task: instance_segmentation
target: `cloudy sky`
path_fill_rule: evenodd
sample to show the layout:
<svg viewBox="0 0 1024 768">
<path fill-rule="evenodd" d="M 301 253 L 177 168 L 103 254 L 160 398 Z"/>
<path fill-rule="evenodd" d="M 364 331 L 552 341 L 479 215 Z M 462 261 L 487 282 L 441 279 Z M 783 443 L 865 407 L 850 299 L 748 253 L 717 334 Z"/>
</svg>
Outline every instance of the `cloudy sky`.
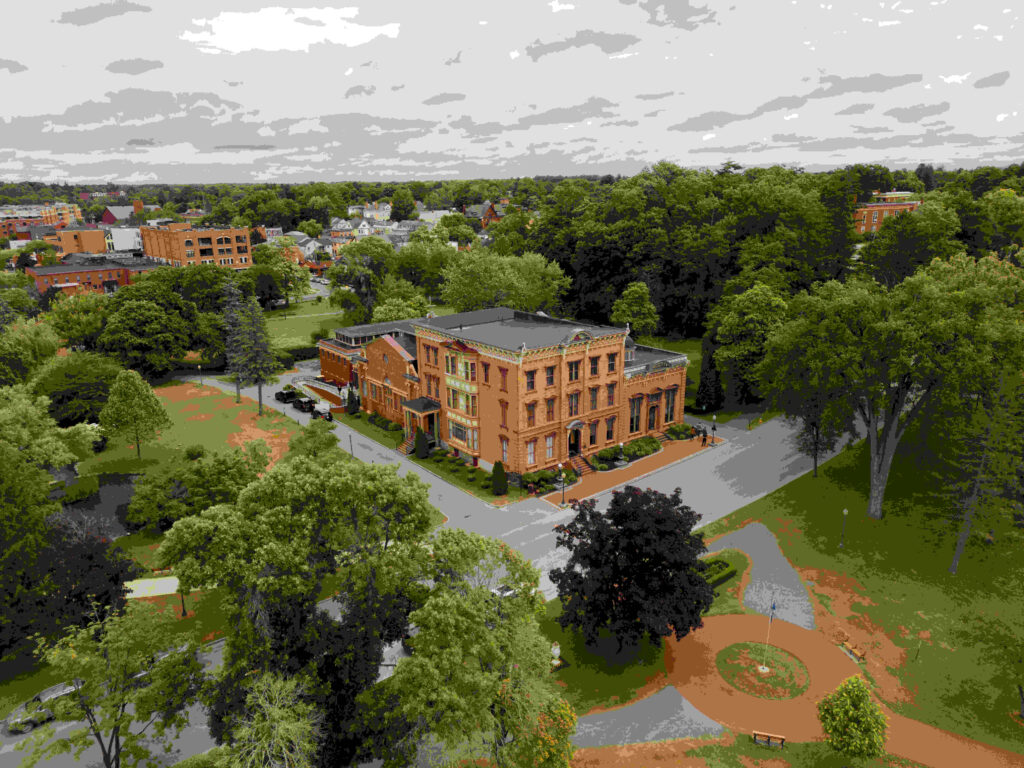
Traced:
<svg viewBox="0 0 1024 768">
<path fill-rule="evenodd" d="M 49 0 L 21 4 L 6 28 L 0 61 L 0 179 L 17 180 L 212 182 L 490 178 L 540 174 L 631 173 L 665 159 L 689 167 L 716 167 L 729 158 L 743 165 L 789 164 L 815 170 L 856 162 L 883 162 L 891 167 L 1004 165 L 1024 160 L 1024 61 L 1020 4 L 1005 0 L 830 0 L 504 0 L 488 3 L 441 0 L 380 0 L 362 5 L 318 0 L 290 8 L 265 0 Z"/>
</svg>

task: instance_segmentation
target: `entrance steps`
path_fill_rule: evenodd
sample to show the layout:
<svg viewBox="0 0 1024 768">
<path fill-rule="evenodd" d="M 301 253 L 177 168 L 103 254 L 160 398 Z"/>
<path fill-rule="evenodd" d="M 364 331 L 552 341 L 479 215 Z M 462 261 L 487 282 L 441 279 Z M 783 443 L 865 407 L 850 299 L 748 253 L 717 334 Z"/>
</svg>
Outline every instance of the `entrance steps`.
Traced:
<svg viewBox="0 0 1024 768">
<path fill-rule="evenodd" d="M 579 456 L 574 456 L 570 458 L 570 463 L 577 475 L 581 478 L 588 474 L 592 474 L 594 470 L 590 467 L 588 463 Z"/>
</svg>

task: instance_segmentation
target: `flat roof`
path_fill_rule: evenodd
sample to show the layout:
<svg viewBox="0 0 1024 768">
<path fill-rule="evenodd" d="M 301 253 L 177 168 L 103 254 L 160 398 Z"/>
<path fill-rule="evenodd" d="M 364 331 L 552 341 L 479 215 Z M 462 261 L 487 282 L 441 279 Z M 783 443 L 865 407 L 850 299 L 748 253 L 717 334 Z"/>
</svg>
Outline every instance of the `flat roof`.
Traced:
<svg viewBox="0 0 1024 768">
<path fill-rule="evenodd" d="M 540 349 L 570 343 L 577 333 L 582 332 L 596 338 L 625 333 L 625 328 L 602 326 L 571 320 L 550 317 L 544 314 L 525 312 L 502 307 L 411 321 L 417 326 L 439 330 L 470 343 L 474 342 L 509 351 L 525 349 Z"/>
</svg>

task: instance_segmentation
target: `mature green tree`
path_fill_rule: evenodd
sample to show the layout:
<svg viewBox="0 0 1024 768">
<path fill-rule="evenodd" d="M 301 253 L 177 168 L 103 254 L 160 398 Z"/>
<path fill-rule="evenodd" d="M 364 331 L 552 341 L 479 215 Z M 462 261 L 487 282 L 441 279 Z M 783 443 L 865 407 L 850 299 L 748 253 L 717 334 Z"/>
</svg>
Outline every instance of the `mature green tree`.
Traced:
<svg viewBox="0 0 1024 768">
<path fill-rule="evenodd" d="M 766 339 L 785 322 L 787 305 L 784 297 L 771 288 L 761 283 L 756 283 L 749 289 L 737 295 L 725 295 L 708 316 L 709 323 L 715 328 L 715 342 L 719 345 L 714 353 L 714 366 L 721 374 L 727 399 L 737 404 L 749 404 L 761 401 L 761 393 L 754 372 L 754 366 L 763 358 Z"/>
<path fill-rule="evenodd" d="M 624 289 L 621 296 L 613 306 L 610 320 L 617 325 L 624 325 L 629 324 L 631 329 L 637 336 L 653 334 L 657 329 L 659 322 L 657 310 L 650 300 L 650 293 L 647 284 L 642 282 L 632 282 Z"/>
<path fill-rule="evenodd" d="M 169 427 L 171 423 L 164 407 L 151 388 L 135 370 L 123 370 L 118 375 L 110 389 L 107 401 L 99 415 L 99 424 L 105 435 L 113 437 L 120 437 L 134 444 L 137 450 L 137 458 L 141 458 L 141 445 L 143 441 L 155 439 L 161 429 Z"/>
<path fill-rule="evenodd" d="M 227 368 L 234 376 L 236 395 L 236 403 L 241 403 L 241 382 L 237 372 L 237 351 L 242 345 L 242 341 L 239 337 L 241 326 L 242 293 L 237 284 L 232 282 L 225 285 L 223 293 L 223 318 L 225 358 Z"/>
<path fill-rule="evenodd" d="M 445 241 L 440 240 L 434 231 L 422 226 L 412 234 L 409 242 L 395 253 L 394 276 L 408 281 L 429 296 L 437 296 L 440 292 L 442 281 L 442 271 L 457 252 Z"/>
<path fill-rule="evenodd" d="M 410 620 L 419 628 L 412 657 L 399 663 L 386 689 L 395 696 L 394 714 L 414 724 L 413 736 L 431 735 L 455 755 L 468 760 L 487 758 L 497 766 L 520 765 L 516 755 L 530 742 L 530 736 L 547 704 L 558 697 L 550 673 L 550 647 L 535 618 L 541 602 L 535 591 L 540 575 L 519 553 L 496 540 L 455 529 L 441 529 L 432 541 L 432 578 L 435 584 L 422 607 L 411 613 Z M 493 591 L 502 585 L 514 591 L 500 598 Z"/>
<path fill-rule="evenodd" d="M 323 716 L 309 700 L 307 688 L 298 678 L 289 678 L 273 673 L 263 673 L 254 680 L 246 697 L 247 716 L 235 730 L 233 741 L 225 747 L 218 763 L 221 768 L 269 768 L 278 766 L 300 768 L 314 765 L 317 748 L 323 723 Z"/>
<path fill-rule="evenodd" d="M 312 459 L 318 459 L 330 453 L 334 455 L 339 443 L 339 436 L 335 433 L 333 424 L 325 420 L 313 419 L 293 436 L 290 440 L 285 460 L 293 460 L 299 457 L 306 457 Z"/>
<path fill-rule="evenodd" d="M 262 387 L 278 369 L 279 365 L 272 346 L 266 320 L 261 309 L 255 299 L 250 298 L 240 303 L 237 315 L 237 326 L 232 338 L 232 347 L 229 366 L 238 381 L 244 386 L 257 385 L 258 391 L 259 415 L 263 415 Z"/>
<path fill-rule="evenodd" d="M 269 267 L 288 304 L 292 300 L 298 300 L 310 292 L 310 272 L 307 268 L 296 263 L 291 256 L 291 249 L 295 247 L 295 241 L 289 237 L 282 237 L 269 244 L 261 244 L 253 248 L 252 255 L 253 265 Z"/>
<path fill-rule="evenodd" d="M 570 523 L 556 526 L 557 545 L 571 551 L 567 566 L 551 570 L 551 579 L 557 588 L 563 610 L 558 620 L 561 626 L 581 631 L 587 644 L 594 644 L 605 630 L 616 638 L 620 652 L 624 645 L 634 645 L 644 638 L 655 643 L 672 634 L 677 639 L 702 626 L 702 614 L 710 607 L 715 595 L 702 574 L 707 566 L 699 557 L 706 551 L 702 534 L 692 532 L 700 516 L 682 502 L 679 488 L 671 496 L 627 485 L 623 491 L 615 491 L 606 511 L 598 512 L 593 499 L 574 503 L 575 517 Z"/>
<path fill-rule="evenodd" d="M 987 221 L 986 233 L 988 241 L 987 246 L 998 254 L 1005 255 L 1024 245 L 1024 196 L 1011 189 L 1003 188 L 986 193 L 979 202 L 981 210 Z"/>
<path fill-rule="evenodd" d="M 15 322 L 19 317 L 19 315 L 4 298 L 0 297 L 0 332 L 9 325 Z"/>
<path fill-rule="evenodd" d="M 715 334 L 710 332 L 702 339 L 700 379 L 695 399 L 695 405 L 704 413 L 718 411 L 724 403 L 724 392 L 719 371 L 715 364 L 715 354 L 718 348 L 714 340 Z"/>
<path fill-rule="evenodd" d="M 484 248 L 476 248 L 456 255 L 443 271 L 444 281 L 442 300 L 460 312 L 498 306 L 504 306 L 527 311 L 552 311 L 557 308 L 570 282 L 558 265 L 535 253 L 528 253 L 520 257 L 502 257 Z"/>
<path fill-rule="evenodd" d="M 364 317 L 368 317 L 376 301 L 386 276 L 392 271 L 396 258 L 394 249 L 390 243 L 378 237 L 370 236 L 344 246 L 340 249 L 338 262 L 328 270 L 326 276 L 330 280 L 332 288 L 331 303 L 341 307 L 354 295 L 364 310 Z"/>
<path fill-rule="evenodd" d="M 400 187 L 392 197 L 390 219 L 393 221 L 401 221 L 417 219 L 418 215 L 415 205 L 415 201 L 411 192 L 405 187 Z"/>
<path fill-rule="evenodd" d="M 29 317 L 34 315 L 37 310 L 38 300 L 38 293 L 33 277 L 22 272 L 12 271 L 0 271 L 0 300 L 14 313 L 14 317 L 7 316 L 6 320 L 0 321 L 0 328 L 12 322 L 19 317 Z M 0 254 L 0 264 L 4 260 Z"/>
<path fill-rule="evenodd" d="M 194 460 L 179 458 L 140 478 L 135 485 L 135 492 L 127 509 L 126 518 L 130 524 L 151 529 L 167 530 L 178 520 L 199 514 L 206 509 L 219 504 L 234 503 L 240 492 L 266 469 L 269 461 L 269 452 L 263 440 L 247 443 L 244 449 L 236 448 L 229 451 L 206 454 Z"/>
<path fill-rule="evenodd" d="M 127 301 L 111 315 L 98 339 L 99 350 L 116 358 L 127 368 L 132 368 L 152 378 L 158 377 L 172 370 L 189 349 L 192 331 L 180 315 L 168 313 L 154 301 Z"/>
<path fill-rule="evenodd" d="M 768 338 L 760 379 L 771 387 L 770 398 L 791 387 L 793 391 L 811 381 L 815 391 L 845 392 L 846 403 L 835 402 L 837 419 L 847 422 L 855 413 L 866 426 L 870 455 L 868 515 L 880 520 L 885 489 L 897 446 L 909 426 L 940 392 L 971 392 L 971 380 L 997 381 L 1000 371 L 1024 369 L 1024 326 L 1020 322 L 1024 280 L 1020 268 L 991 257 L 977 261 L 958 255 L 947 262 L 937 260 L 890 290 L 866 281 L 828 282 L 790 300 L 788 321 Z M 780 370 L 773 378 L 764 374 L 773 368 Z M 794 375 L 784 378 L 782 370 L 790 370 Z"/>
<path fill-rule="evenodd" d="M 296 228 L 298 231 L 302 232 L 312 238 L 319 238 L 324 228 L 319 222 L 311 219 L 299 223 Z"/>
<path fill-rule="evenodd" d="M 22 764 L 28 768 L 41 760 L 73 752 L 76 760 L 94 743 L 99 746 L 104 768 L 130 768 L 146 764 L 152 756 L 150 741 L 162 742 L 167 751 L 189 721 L 187 707 L 196 700 L 203 670 L 196 658 L 197 645 L 193 639 L 186 643 L 184 651 L 171 653 L 157 661 L 156 655 L 166 650 L 176 618 L 147 603 L 130 603 L 125 610 L 83 627 L 70 628 L 58 641 L 40 640 L 36 654 L 56 673 L 57 679 L 83 681 L 74 693 L 60 700 L 55 712 L 60 718 L 86 724 L 56 739 L 55 725 L 49 724 L 18 746 L 31 752 Z"/>
<path fill-rule="evenodd" d="M 31 383 L 34 393 L 49 398 L 49 412 L 61 427 L 66 427 L 79 423 L 96 423 L 100 412 L 109 395 L 110 389 L 123 367 L 113 359 L 93 352 L 72 352 L 67 355 L 54 357 L 36 372 Z"/>
<path fill-rule="evenodd" d="M 106 324 L 109 313 L 107 297 L 103 294 L 88 292 L 75 295 L 62 296 L 51 305 L 47 318 L 56 333 L 71 347 L 84 347 L 89 350 L 95 350 L 98 344 L 98 340 Z"/>
<path fill-rule="evenodd" d="M 33 374 L 55 354 L 59 346 L 58 338 L 48 324 L 33 320 L 26 320 L 13 323 L 0 330 L 0 386 L 7 386 L 27 381 Z"/>
<path fill-rule="evenodd" d="M 392 298 L 376 305 L 373 310 L 371 321 L 375 323 L 401 320 L 422 317 L 427 313 L 429 306 L 424 297 L 418 297 L 417 301 L 410 303 L 398 298 Z"/>
<path fill-rule="evenodd" d="M 890 287 L 914 273 L 918 268 L 931 262 L 934 258 L 947 259 L 959 250 L 955 237 L 960 228 L 960 223 L 955 213 L 937 202 L 926 201 L 915 211 L 898 215 L 884 220 L 876 238 L 861 249 L 859 266 L 879 282 Z"/>
<path fill-rule="evenodd" d="M 837 689 L 817 704 L 819 720 L 826 735 L 826 741 L 833 750 L 845 757 L 854 758 L 867 758 L 878 757 L 884 753 L 887 719 L 879 705 L 872 696 L 869 686 L 859 674 L 843 681 Z"/>
<path fill-rule="evenodd" d="M 47 398 L 34 395 L 27 385 L 16 386 L 0 388 L 0 443 L 7 444 L 19 452 L 22 459 L 40 468 L 61 467 L 90 455 L 92 443 L 99 435 L 95 428 L 83 424 L 61 429 L 49 414 Z"/>
</svg>

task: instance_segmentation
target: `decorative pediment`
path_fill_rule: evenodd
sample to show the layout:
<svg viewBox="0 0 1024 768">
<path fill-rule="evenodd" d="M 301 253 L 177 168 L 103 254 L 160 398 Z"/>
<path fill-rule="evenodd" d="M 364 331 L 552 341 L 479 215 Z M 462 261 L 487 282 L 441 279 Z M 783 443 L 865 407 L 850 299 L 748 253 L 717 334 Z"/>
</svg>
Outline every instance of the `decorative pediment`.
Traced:
<svg viewBox="0 0 1024 768">
<path fill-rule="evenodd" d="M 583 328 L 573 328 L 563 339 L 560 344 L 560 346 L 566 346 L 574 343 L 592 340 L 594 337 L 591 332 Z"/>
<path fill-rule="evenodd" d="M 453 341 L 444 342 L 443 346 L 460 352 L 477 354 L 478 350 L 467 345 L 460 340 L 451 340 Z"/>
</svg>

